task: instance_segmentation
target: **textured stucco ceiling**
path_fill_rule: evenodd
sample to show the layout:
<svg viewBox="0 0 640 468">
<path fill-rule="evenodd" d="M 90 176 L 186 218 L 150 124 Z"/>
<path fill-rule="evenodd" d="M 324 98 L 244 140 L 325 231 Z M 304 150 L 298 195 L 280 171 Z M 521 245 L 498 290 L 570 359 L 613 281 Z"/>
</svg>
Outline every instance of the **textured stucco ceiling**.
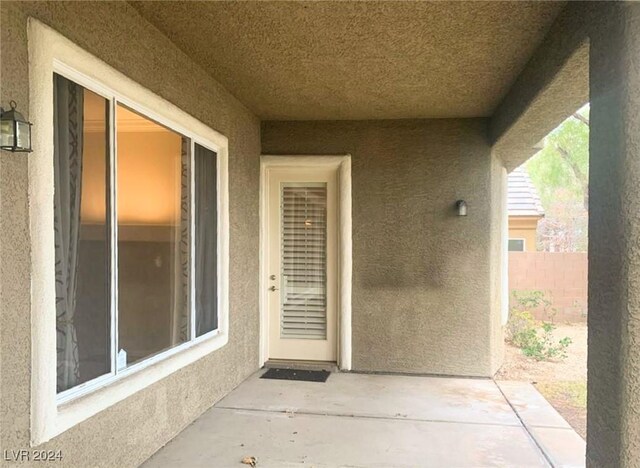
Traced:
<svg viewBox="0 0 640 468">
<path fill-rule="evenodd" d="M 277 120 L 480 117 L 491 114 L 549 28 L 565 2 L 145 2 L 132 2 L 136 9 L 261 118 Z"/>
</svg>

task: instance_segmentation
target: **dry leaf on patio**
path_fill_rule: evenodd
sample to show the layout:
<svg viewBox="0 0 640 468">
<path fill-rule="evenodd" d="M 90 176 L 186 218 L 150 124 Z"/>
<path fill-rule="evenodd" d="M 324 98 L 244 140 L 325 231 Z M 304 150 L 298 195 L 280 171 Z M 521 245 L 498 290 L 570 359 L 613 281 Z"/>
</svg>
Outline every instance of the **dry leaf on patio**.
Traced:
<svg viewBox="0 0 640 468">
<path fill-rule="evenodd" d="M 242 464 L 251 465 L 249 466 L 255 467 L 257 463 L 257 461 L 256 457 L 252 456 L 246 456 L 248 457 L 244 457 L 241 461 Z"/>
</svg>

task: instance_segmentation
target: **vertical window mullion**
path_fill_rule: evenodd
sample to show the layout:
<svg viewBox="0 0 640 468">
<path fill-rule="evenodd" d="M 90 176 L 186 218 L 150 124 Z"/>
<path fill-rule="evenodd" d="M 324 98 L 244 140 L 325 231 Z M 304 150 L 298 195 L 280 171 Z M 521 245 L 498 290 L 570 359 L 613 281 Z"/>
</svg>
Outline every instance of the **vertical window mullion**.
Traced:
<svg viewBox="0 0 640 468">
<path fill-rule="evenodd" d="M 189 261 L 189 277 L 188 281 L 189 287 L 189 303 L 190 319 L 189 321 L 190 331 L 188 339 L 190 341 L 196 338 L 196 310 L 195 287 L 195 235 L 196 231 L 195 226 L 195 175 L 194 171 L 195 167 L 195 142 L 191 138 L 190 143 L 189 168 L 188 166 L 189 176 L 189 191 L 190 195 L 189 199 L 189 248 L 190 252 Z"/>
<path fill-rule="evenodd" d="M 110 228 L 110 269 L 109 267 L 111 300 L 110 308 L 111 316 L 111 334 L 112 360 L 111 367 L 114 374 L 118 373 L 117 363 L 119 339 L 118 338 L 118 238 L 117 205 L 117 131 L 116 127 L 117 117 L 117 107 L 115 99 L 110 99 L 110 120 L 109 124 L 110 140 L 110 159 L 109 172 L 110 176 L 109 187 L 109 196 L 110 202 L 109 206 Z"/>
</svg>

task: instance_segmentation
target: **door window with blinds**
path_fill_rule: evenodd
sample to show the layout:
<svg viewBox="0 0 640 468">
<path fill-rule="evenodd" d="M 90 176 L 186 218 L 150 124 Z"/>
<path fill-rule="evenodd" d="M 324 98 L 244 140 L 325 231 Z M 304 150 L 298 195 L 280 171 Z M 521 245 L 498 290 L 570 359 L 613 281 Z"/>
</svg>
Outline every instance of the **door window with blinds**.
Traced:
<svg viewBox="0 0 640 468">
<path fill-rule="evenodd" d="M 124 103 L 102 88 L 97 92 L 54 72 L 54 205 L 58 400 L 62 402 L 109 382 L 125 372 L 148 364 L 197 340 L 216 334 L 219 326 L 218 217 L 218 154 L 203 141 L 149 117 L 132 103 Z"/>
<path fill-rule="evenodd" d="M 327 222 L 327 183 L 302 183 L 286 182 L 281 184 L 281 251 L 282 255 L 281 264 L 282 271 L 281 316 L 280 334 L 282 338 L 325 339 L 327 323 L 326 298 Z"/>
</svg>

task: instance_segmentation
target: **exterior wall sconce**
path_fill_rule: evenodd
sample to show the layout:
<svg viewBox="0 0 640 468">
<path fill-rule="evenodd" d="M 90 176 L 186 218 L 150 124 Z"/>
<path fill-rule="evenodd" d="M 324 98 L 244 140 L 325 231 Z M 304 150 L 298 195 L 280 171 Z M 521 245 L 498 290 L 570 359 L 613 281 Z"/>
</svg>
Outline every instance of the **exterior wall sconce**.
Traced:
<svg viewBox="0 0 640 468">
<path fill-rule="evenodd" d="M 467 205 L 466 201 L 462 200 L 457 200 L 456 205 L 457 211 L 459 216 L 467 216 Z"/>
<path fill-rule="evenodd" d="M 6 111 L 0 107 L 0 149 L 13 152 L 31 152 L 31 128 L 32 124 L 25 119 L 21 113 L 16 110 L 17 105 L 15 101 L 10 101 L 10 110 Z"/>
</svg>

